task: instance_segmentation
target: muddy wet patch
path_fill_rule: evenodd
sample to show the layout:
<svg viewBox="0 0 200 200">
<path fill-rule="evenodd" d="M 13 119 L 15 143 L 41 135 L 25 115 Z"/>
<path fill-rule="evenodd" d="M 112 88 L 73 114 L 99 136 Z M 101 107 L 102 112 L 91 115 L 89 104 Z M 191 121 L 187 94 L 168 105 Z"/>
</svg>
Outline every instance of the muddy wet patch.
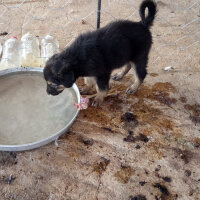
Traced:
<svg viewBox="0 0 200 200">
<path fill-rule="evenodd" d="M 85 118 L 88 120 L 86 121 L 94 122 L 104 125 L 105 125 L 109 124 L 110 118 L 108 114 L 104 112 L 101 108 L 89 107 L 88 109 L 84 110 L 82 110 L 81 114 L 80 112 L 81 117 Z"/>
<path fill-rule="evenodd" d="M 17 164 L 17 154 L 14 152 L 0 152 L 0 165 L 7 166 L 9 166 Z"/>
<path fill-rule="evenodd" d="M 192 151 L 179 149 L 178 148 L 174 148 L 174 150 L 178 157 L 183 160 L 184 163 L 187 164 L 193 159 L 195 155 Z"/>
<path fill-rule="evenodd" d="M 189 105 L 191 104 L 185 104 L 184 107 L 186 110 L 190 111 L 191 114 L 195 116 L 200 116 L 200 105 L 198 104 Z"/>
<path fill-rule="evenodd" d="M 105 98 L 105 102 L 103 103 L 106 103 L 107 109 L 112 112 L 116 112 L 122 109 L 123 105 L 125 102 L 118 94 L 114 94 L 110 96 L 108 96 Z"/>
<path fill-rule="evenodd" d="M 100 159 L 93 164 L 93 171 L 101 175 L 104 171 L 106 171 L 108 164 L 109 166 L 110 160 L 109 159 L 102 157 Z"/>
<path fill-rule="evenodd" d="M 132 95 L 132 97 L 137 97 L 140 100 L 144 100 L 144 98 L 149 99 L 153 101 L 157 101 L 161 103 L 162 104 L 169 105 L 174 104 L 178 101 L 174 98 L 171 98 L 170 95 L 170 93 L 176 93 L 177 91 L 175 87 L 170 83 L 166 82 L 166 83 L 165 83 L 160 82 L 156 83 L 152 86 L 151 87 L 149 86 L 142 85 L 136 93 L 137 94 Z M 131 99 L 131 96 L 129 96 L 130 97 Z"/>
<path fill-rule="evenodd" d="M 154 73 L 150 73 L 149 75 L 153 77 L 156 77 L 160 74 Z"/>
<path fill-rule="evenodd" d="M 199 148 L 200 146 L 200 138 L 195 138 L 193 142 L 196 148 Z"/>
<path fill-rule="evenodd" d="M 141 133 L 138 134 L 140 135 L 134 136 L 134 133 L 131 131 L 130 131 L 128 136 L 122 140 L 126 141 L 124 142 L 130 142 L 135 143 L 133 142 L 141 141 L 145 143 L 147 143 L 149 140 L 149 138 L 145 135 Z"/>
<path fill-rule="evenodd" d="M 0 183 L 7 184 L 12 184 L 16 178 L 17 177 L 13 176 L 13 174 L 9 174 L 11 175 L 5 175 L 7 176 L 4 175 L 0 177 Z"/>
<path fill-rule="evenodd" d="M 180 97 L 179 99 L 182 103 L 186 103 L 187 101 L 186 97 Z"/>
<path fill-rule="evenodd" d="M 171 105 L 176 103 L 178 101 L 174 98 L 170 98 L 169 96 L 165 96 L 167 95 L 161 92 L 157 92 L 159 93 L 155 93 L 155 95 L 154 99 L 158 101 L 162 104 L 169 106 L 171 106 Z"/>
<path fill-rule="evenodd" d="M 128 183 L 128 182 L 133 174 L 134 174 L 134 170 L 129 166 L 124 166 L 122 165 L 120 170 L 115 173 L 115 176 L 118 182 L 125 184 Z"/>
<path fill-rule="evenodd" d="M 198 104 L 189 105 L 191 104 L 185 104 L 184 107 L 190 114 L 190 118 L 189 116 L 190 119 L 195 125 L 200 124 L 200 105 Z"/>
</svg>

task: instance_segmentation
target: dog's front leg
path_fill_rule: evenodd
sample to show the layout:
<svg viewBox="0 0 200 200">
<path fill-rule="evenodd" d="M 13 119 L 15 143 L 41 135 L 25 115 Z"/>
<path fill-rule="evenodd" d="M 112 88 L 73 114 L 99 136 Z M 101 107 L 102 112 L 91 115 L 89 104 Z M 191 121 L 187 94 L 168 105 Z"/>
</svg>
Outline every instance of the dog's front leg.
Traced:
<svg viewBox="0 0 200 200">
<path fill-rule="evenodd" d="M 92 106 L 96 106 L 94 107 L 100 106 L 103 102 L 104 99 L 107 95 L 107 93 L 109 89 L 109 84 L 110 74 L 108 75 L 107 73 L 106 75 L 99 77 L 97 77 L 96 81 L 97 85 L 96 86 L 97 94 L 92 104 Z"/>
<path fill-rule="evenodd" d="M 88 95 L 93 94 L 93 89 L 92 91 L 93 87 L 93 86 L 97 85 L 96 84 L 95 78 L 93 77 L 84 77 L 84 81 L 86 85 L 81 89 L 80 90 L 81 95 Z"/>
</svg>

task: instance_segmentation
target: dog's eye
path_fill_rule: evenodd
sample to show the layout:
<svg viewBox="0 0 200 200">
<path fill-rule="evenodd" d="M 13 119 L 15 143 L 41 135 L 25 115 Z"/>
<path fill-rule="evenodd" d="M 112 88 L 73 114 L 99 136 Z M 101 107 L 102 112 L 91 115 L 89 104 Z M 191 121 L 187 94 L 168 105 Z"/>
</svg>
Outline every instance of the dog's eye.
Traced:
<svg viewBox="0 0 200 200">
<path fill-rule="evenodd" d="M 50 85 L 51 87 L 55 87 L 59 85 L 58 83 L 54 83 L 49 81 L 47 81 L 47 85 Z"/>
</svg>

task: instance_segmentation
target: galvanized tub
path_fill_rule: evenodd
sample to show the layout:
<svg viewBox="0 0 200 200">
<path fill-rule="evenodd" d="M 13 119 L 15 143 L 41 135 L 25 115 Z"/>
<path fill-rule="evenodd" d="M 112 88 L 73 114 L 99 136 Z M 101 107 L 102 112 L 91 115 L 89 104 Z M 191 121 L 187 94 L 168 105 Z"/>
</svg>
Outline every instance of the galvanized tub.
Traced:
<svg viewBox="0 0 200 200">
<path fill-rule="evenodd" d="M 72 123 L 73 123 L 79 112 L 73 105 L 75 103 L 80 103 L 80 93 L 75 83 L 72 88 L 64 90 L 61 94 L 54 96 L 47 95 L 46 90 L 46 83 L 43 77 L 43 68 L 31 68 L 16 68 L 0 71 L 0 151 L 20 151 L 33 149 L 44 145 L 57 139 L 61 134 L 65 133 Z"/>
</svg>

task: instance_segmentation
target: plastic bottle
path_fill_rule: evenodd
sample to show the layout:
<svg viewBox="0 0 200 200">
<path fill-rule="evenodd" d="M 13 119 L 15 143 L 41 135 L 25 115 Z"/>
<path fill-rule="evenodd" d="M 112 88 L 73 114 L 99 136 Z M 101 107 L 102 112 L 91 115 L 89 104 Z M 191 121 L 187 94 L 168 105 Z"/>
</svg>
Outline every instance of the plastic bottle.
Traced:
<svg viewBox="0 0 200 200">
<path fill-rule="evenodd" d="M 40 67 L 40 56 L 39 41 L 36 36 L 33 35 L 29 33 L 24 34 L 21 39 L 22 45 L 22 50 L 21 61 L 22 67 L 28 67 L 26 66 L 33 67 Z"/>
<path fill-rule="evenodd" d="M 44 67 L 46 62 L 50 57 L 56 53 L 60 52 L 59 51 L 59 44 L 57 40 L 53 37 L 51 35 L 47 35 L 42 39 L 41 46 L 41 66 Z"/>
<path fill-rule="evenodd" d="M 0 64 L 0 68 L 1 70 L 10 68 L 19 67 L 21 66 L 21 56 L 20 41 L 18 41 L 16 37 L 11 37 L 13 38 L 8 39 L 5 43 L 3 47 L 3 53 L 2 58 Z"/>
<path fill-rule="evenodd" d="M 0 41 L 0 57 L 2 52 L 2 46 Z"/>
</svg>

